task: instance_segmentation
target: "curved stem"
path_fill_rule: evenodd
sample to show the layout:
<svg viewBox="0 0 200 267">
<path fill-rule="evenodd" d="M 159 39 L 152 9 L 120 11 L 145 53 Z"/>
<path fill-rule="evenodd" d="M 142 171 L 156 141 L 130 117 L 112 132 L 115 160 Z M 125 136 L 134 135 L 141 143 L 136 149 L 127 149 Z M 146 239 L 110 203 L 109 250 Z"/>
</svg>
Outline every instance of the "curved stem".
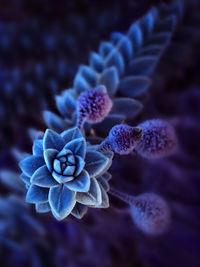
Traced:
<svg viewBox="0 0 200 267">
<path fill-rule="evenodd" d="M 76 126 L 81 130 L 83 128 L 85 121 L 86 118 L 84 116 L 80 115 L 78 115 L 77 118 L 76 122 Z"/>
<path fill-rule="evenodd" d="M 108 140 L 106 139 L 101 143 L 99 145 L 99 149 L 102 150 L 107 151 L 110 150 L 108 151 L 113 151 L 113 150 Z"/>
<path fill-rule="evenodd" d="M 135 203 L 135 197 L 134 197 L 130 195 L 125 193 L 113 188 L 112 187 L 109 191 L 110 194 L 116 197 L 121 200 L 130 205 L 134 205 Z"/>
</svg>

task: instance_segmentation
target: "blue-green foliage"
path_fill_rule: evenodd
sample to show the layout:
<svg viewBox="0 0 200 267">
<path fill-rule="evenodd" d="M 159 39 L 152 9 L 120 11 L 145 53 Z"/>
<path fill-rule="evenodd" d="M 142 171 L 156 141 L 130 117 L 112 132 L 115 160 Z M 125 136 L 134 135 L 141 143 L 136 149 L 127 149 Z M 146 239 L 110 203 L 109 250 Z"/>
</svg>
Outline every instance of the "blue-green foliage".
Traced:
<svg viewBox="0 0 200 267">
<path fill-rule="evenodd" d="M 111 178 L 107 171 L 112 162 L 112 152 L 107 152 L 103 153 L 98 151 L 91 145 L 87 145 L 84 137 L 79 129 L 75 127 L 58 134 L 52 130 L 46 130 L 43 139 L 35 139 L 33 146 L 33 155 L 30 155 L 20 162 L 20 167 L 23 171 L 21 178 L 25 183 L 28 190 L 26 197 L 27 202 L 35 204 L 37 211 L 42 213 L 51 211 L 56 219 L 60 220 L 64 219 L 70 214 L 78 218 L 82 218 L 87 211 L 88 206 L 101 208 L 105 208 L 109 206 L 109 202 L 107 194 L 109 187 L 107 181 Z"/>
<path fill-rule="evenodd" d="M 110 41 L 100 43 L 98 53 L 92 52 L 89 59 L 89 66 L 81 65 L 77 73 L 74 78 L 73 88 L 65 90 L 62 94 L 56 97 L 56 104 L 59 111 L 64 119 L 49 111 L 44 111 L 44 118 L 48 127 L 57 131 L 61 131 L 74 125 L 76 120 L 76 100 L 79 94 L 84 91 L 95 87 L 99 85 L 104 85 L 109 95 L 113 100 L 113 108 L 108 116 L 100 123 L 92 126 L 94 129 L 105 134 L 116 124 L 121 123 L 127 119 L 136 117 L 141 111 L 143 107 L 142 103 L 134 98 L 141 97 L 147 90 L 151 83 L 150 77 L 165 49 L 169 43 L 176 25 L 182 14 L 182 3 L 179 1 L 169 7 L 161 5 L 158 9 L 154 8 L 150 11 L 141 19 L 133 23 L 125 35 L 118 32 L 111 33 Z"/>
</svg>

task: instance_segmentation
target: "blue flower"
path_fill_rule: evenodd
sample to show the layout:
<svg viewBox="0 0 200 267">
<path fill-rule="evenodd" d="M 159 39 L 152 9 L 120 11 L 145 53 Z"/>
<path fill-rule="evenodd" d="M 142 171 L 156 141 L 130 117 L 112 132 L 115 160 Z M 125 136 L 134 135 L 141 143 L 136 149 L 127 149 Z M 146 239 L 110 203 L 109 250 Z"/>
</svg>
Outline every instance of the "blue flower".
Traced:
<svg viewBox="0 0 200 267">
<path fill-rule="evenodd" d="M 20 162 L 20 167 L 22 171 L 21 179 L 26 183 L 28 190 L 26 197 L 26 201 L 30 203 L 35 203 L 37 212 L 46 212 L 51 211 L 56 219 L 61 220 L 67 217 L 70 213 L 78 218 L 82 218 L 86 212 L 88 206 L 95 207 L 104 208 L 109 206 L 109 200 L 106 192 L 110 189 L 107 181 L 111 178 L 107 171 L 111 164 L 112 160 L 112 153 L 108 152 L 103 153 L 96 150 L 95 146 L 87 145 L 84 137 L 79 129 L 76 127 L 58 134 L 52 130 L 46 130 L 43 139 L 38 139 L 34 141 L 33 148 L 33 155 L 29 156 Z"/>
</svg>

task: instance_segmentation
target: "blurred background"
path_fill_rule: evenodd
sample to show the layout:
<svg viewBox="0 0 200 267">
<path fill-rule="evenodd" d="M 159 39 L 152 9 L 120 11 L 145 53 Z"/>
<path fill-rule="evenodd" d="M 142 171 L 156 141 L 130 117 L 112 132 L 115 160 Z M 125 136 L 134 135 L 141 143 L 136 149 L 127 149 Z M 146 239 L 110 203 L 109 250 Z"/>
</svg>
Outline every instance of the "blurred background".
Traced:
<svg viewBox="0 0 200 267">
<path fill-rule="evenodd" d="M 157 6 L 163 3 L 169 4 L 174 1 L 129 0 L 117 1 L 79 0 L 39 0 L 0 0 L 0 168 L 0 238 L 0 266 L 54 266 L 58 267 L 101 266 L 112 267 L 167 266 L 196 267 L 200 266 L 199 256 L 200 248 L 200 100 L 200 50 L 200 1 L 194 1 L 194 7 L 186 11 L 173 36 L 172 41 L 162 58 L 152 78 L 151 88 L 143 100 L 145 108 L 142 114 L 134 123 L 157 117 L 166 118 L 175 126 L 180 143 L 180 151 L 176 155 L 155 161 L 149 161 L 136 156 L 115 157 L 111 170 L 113 177 L 111 184 L 120 189 L 131 194 L 139 194 L 145 192 L 156 192 L 167 200 L 172 210 L 172 221 L 170 229 L 166 234 L 156 237 L 147 236 L 137 229 L 127 211 L 127 205 L 113 197 L 110 198 L 111 208 L 104 210 L 92 210 L 80 221 L 71 218 L 66 222 L 57 222 L 51 215 L 38 215 L 30 205 L 24 203 L 24 185 L 17 182 L 19 171 L 15 157 L 22 157 L 18 150 L 27 153 L 31 152 L 32 141 L 29 134 L 31 128 L 44 131 L 46 128 L 41 111 L 48 109 L 57 113 L 54 100 L 55 95 L 72 86 L 73 79 L 80 64 L 87 64 L 90 52 L 97 50 L 100 41 L 109 39 L 111 31 L 126 32 L 131 23 L 141 17 L 153 6 Z"/>
</svg>

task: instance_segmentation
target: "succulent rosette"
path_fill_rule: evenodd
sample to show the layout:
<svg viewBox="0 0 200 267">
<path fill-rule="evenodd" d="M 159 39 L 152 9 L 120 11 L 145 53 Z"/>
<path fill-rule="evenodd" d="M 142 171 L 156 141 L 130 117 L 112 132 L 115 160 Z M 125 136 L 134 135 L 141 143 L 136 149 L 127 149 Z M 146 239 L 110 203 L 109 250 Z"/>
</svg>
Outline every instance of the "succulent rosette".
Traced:
<svg viewBox="0 0 200 267">
<path fill-rule="evenodd" d="M 22 171 L 21 179 L 25 182 L 28 189 L 26 196 L 26 201 L 36 205 L 36 211 L 41 213 L 51 211 L 55 218 L 59 220 L 65 219 L 70 213 L 77 218 L 82 218 L 87 211 L 87 207 L 106 208 L 109 206 L 109 200 L 107 194 L 109 187 L 108 180 L 112 177 L 107 171 L 111 164 L 113 154 L 110 152 L 99 152 L 96 147 L 88 144 L 78 128 L 74 127 L 59 134 L 52 130 L 47 129 L 42 139 L 35 140 L 33 146 L 33 155 L 28 156 L 20 162 L 20 167 Z"/>
</svg>

